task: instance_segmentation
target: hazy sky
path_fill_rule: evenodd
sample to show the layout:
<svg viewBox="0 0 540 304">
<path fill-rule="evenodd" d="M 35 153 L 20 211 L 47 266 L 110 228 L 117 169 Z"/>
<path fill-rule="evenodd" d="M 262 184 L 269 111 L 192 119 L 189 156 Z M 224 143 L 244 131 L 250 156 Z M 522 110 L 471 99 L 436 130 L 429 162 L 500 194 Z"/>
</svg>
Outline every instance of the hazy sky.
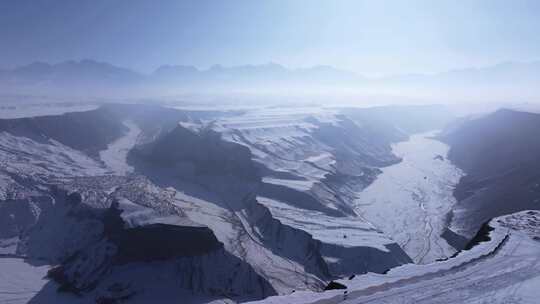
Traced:
<svg viewBox="0 0 540 304">
<path fill-rule="evenodd" d="M 187 64 L 205 68 L 216 63 L 227 65 L 255 64 L 275 62 L 294 67 L 324 64 L 372 75 L 417 72 L 436 72 L 461 67 L 490 65 L 505 61 L 530 61 L 540 59 L 540 1 L 534 0 L 436 1 L 432 0 L 418 1 L 409 0 L 397 1 L 328 0 L 238 1 L 191 1 L 95 0 L 91 1 L 59 0 L 2 0 L 0 4 L 0 67 L 11 67 L 35 61 L 59 62 L 64 60 L 90 58 L 147 72 L 162 64 Z"/>
</svg>

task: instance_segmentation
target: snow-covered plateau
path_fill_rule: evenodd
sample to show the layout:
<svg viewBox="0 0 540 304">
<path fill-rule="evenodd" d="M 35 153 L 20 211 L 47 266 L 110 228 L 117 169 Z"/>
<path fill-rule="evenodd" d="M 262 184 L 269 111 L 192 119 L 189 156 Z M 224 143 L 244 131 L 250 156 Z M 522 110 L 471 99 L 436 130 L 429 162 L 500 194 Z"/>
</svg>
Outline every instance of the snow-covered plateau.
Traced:
<svg viewBox="0 0 540 304">
<path fill-rule="evenodd" d="M 482 293 L 473 298 L 473 284 L 482 284 L 480 277 L 510 274 L 506 283 L 493 277 L 493 300 L 504 295 L 525 297 L 537 266 L 530 257 L 537 253 L 536 212 L 520 213 L 491 221 L 478 235 L 488 239 L 465 251 L 451 239 L 468 240 L 450 231 L 451 214 L 457 202 L 453 191 L 465 173 L 446 158 L 450 147 L 434 137 L 449 119 L 432 117 L 442 109 L 430 106 L 366 109 L 277 106 L 224 109 L 182 109 L 144 104 L 105 104 L 98 108 L 44 116 L 22 115 L 0 120 L 0 303 L 232 303 L 263 300 L 269 303 L 342 303 L 339 301 L 390 303 L 415 302 L 423 285 L 443 288 L 425 287 L 444 303 L 462 296 L 480 300 Z M 348 286 L 346 295 L 343 290 L 322 292 L 332 280 Z M 453 288 L 469 288 L 469 293 L 443 293 Z M 408 112 L 413 119 L 393 119 Z M 465 275 L 473 273 L 469 286 Z"/>
</svg>

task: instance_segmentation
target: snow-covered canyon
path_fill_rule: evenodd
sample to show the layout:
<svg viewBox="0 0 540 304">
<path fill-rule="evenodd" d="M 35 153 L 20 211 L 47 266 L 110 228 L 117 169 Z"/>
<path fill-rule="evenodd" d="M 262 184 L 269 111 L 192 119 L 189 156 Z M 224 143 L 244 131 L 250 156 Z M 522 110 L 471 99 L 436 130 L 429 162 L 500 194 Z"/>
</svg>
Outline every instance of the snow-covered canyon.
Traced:
<svg viewBox="0 0 540 304">
<path fill-rule="evenodd" d="M 243 302 L 279 295 L 311 295 L 305 299 L 324 298 L 334 293 L 320 293 L 330 281 L 351 277 L 376 277 L 386 282 L 397 269 L 425 269 L 420 265 L 444 265 L 433 262 L 451 257 L 459 249 L 451 246 L 448 235 L 449 215 L 456 203 L 453 191 L 463 173 L 446 158 L 450 147 L 435 138 L 436 132 L 425 132 L 442 126 L 419 119 L 439 109 L 432 107 L 362 110 L 309 107 L 264 107 L 230 111 L 208 110 L 180 110 L 156 105 L 105 105 L 95 110 L 49 116 L 0 120 L 0 253 L 4 262 L 14 264 L 10 269 L 29 276 L 23 299 L 48 300 L 64 301 L 75 293 L 83 303 L 102 301 L 143 302 L 153 298 L 171 301 L 180 297 L 187 303 L 206 303 L 216 300 Z M 385 110 L 394 115 L 409 110 L 421 124 L 387 118 Z M 6 300 L 14 283 L 0 285 Z M 56 288 L 69 293 L 56 294 Z"/>
</svg>

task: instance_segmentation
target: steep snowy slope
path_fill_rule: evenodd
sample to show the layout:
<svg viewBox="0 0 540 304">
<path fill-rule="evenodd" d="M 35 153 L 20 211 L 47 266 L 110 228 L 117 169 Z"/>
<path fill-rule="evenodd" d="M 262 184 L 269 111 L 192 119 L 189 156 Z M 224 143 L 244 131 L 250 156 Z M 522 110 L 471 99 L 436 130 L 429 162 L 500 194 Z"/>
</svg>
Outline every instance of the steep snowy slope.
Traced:
<svg viewBox="0 0 540 304">
<path fill-rule="evenodd" d="M 251 110 L 243 115 L 220 120 L 215 123 L 214 128 L 222 132 L 225 139 L 247 146 L 252 151 L 254 161 L 264 166 L 261 170 L 263 181 L 257 200 L 268 208 L 273 216 L 284 224 L 308 232 L 317 240 L 322 242 L 321 251 L 332 275 L 346 275 L 368 271 L 382 271 L 410 260 L 395 243 L 367 221 L 357 216 L 352 208 L 356 193 L 372 182 L 380 171 L 379 167 L 394 163 L 399 160 L 391 153 L 389 141 L 372 129 L 360 128 L 347 118 L 332 111 L 310 108 L 276 109 Z"/>
<path fill-rule="evenodd" d="M 449 107 L 442 105 L 436 105 L 400 106 L 394 105 L 392 106 L 384 106 L 365 108 L 354 108 L 342 109 L 341 112 L 355 121 L 369 123 L 376 126 L 381 131 L 387 130 L 388 136 L 394 136 L 396 141 L 405 138 L 394 135 L 395 131 L 388 127 L 398 128 L 404 135 L 409 135 L 417 133 L 421 133 L 444 128 L 447 124 L 452 122 L 455 118 Z"/>
<path fill-rule="evenodd" d="M 442 139 L 450 144 L 449 158 L 466 173 L 456 188 L 455 195 L 459 202 L 452 214 L 452 229 L 456 232 L 468 237 L 472 236 L 482 223 L 495 216 L 512 213 L 517 211 L 531 209 L 540 209 L 540 138 L 537 133 L 540 128 L 540 115 L 536 114 L 503 109 L 485 116 L 467 121 L 449 131 Z"/>
<path fill-rule="evenodd" d="M 39 217 L 43 211 L 53 206 L 53 201 L 50 197 L 46 184 L 51 183 L 56 179 L 66 178 L 72 176 L 85 176 L 105 174 L 106 170 L 100 163 L 81 152 L 70 148 L 54 140 L 42 143 L 37 142 L 25 137 L 18 137 L 6 132 L 0 132 L 0 151 L 1 155 L 0 170 L 0 249 L 2 253 L 15 253 L 23 233 L 38 222 Z"/>
<path fill-rule="evenodd" d="M 191 128 L 179 126 L 155 142 L 136 148 L 132 153 L 136 171 L 149 176 L 163 187 L 172 187 L 179 192 L 178 197 L 183 201 L 178 203 L 187 214 L 196 221 L 201 222 L 218 232 L 218 238 L 224 242 L 227 249 L 251 264 L 280 292 L 287 292 L 294 289 L 321 288 L 330 276 L 328 268 L 321 255 L 321 244 L 305 231 L 288 226 L 274 219 L 271 213 L 262 205 L 255 198 L 262 184 L 258 170 L 251 158 L 251 152 L 246 146 L 222 140 L 219 134 L 207 127 Z M 196 205 L 200 207 L 202 202 L 210 206 L 201 209 L 206 213 L 203 217 L 189 205 L 193 198 L 186 198 L 186 194 L 204 200 Z M 230 227 L 226 231 L 222 227 Z"/>
<path fill-rule="evenodd" d="M 37 142 L 43 143 L 51 139 L 71 148 L 81 151 L 93 156 L 100 150 L 105 149 L 108 143 L 124 134 L 125 128 L 113 113 L 109 112 L 106 108 L 100 108 L 92 111 L 68 113 L 56 116 L 46 116 L 12 119 L 0 119 L 0 131 L 8 132 L 13 135 L 17 136 L 21 136 L 32 139 Z"/>
<path fill-rule="evenodd" d="M 343 303 L 536 303 L 540 293 L 537 287 L 540 282 L 540 229 L 540 211 L 526 211 L 493 219 L 489 224 L 491 231 L 487 230 L 484 241 L 448 260 L 425 265 L 406 265 L 395 268 L 383 275 L 371 273 L 340 282 L 348 287 L 346 291 L 340 290 L 329 291 L 322 293 L 299 292 L 288 296 L 272 297 L 256 303 L 316 303 L 320 304 Z"/>
</svg>

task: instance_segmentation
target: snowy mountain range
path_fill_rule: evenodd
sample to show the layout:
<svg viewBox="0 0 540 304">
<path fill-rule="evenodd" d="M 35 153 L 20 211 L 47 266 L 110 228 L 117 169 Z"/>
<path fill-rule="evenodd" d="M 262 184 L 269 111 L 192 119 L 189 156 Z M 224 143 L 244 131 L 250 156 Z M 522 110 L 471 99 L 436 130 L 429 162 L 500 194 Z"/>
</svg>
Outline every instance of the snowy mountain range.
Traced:
<svg viewBox="0 0 540 304">
<path fill-rule="evenodd" d="M 260 91 L 278 93 L 285 91 L 305 94 L 322 90 L 341 91 L 357 94 L 399 94 L 403 97 L 427 98 L 448 101 L 444 92 L 453 91 L 454 101 L 459 100 L 464 101 L 466 96 L 476 96 L 475 100 L 521 100 L 539 96 L 536 84 L 540 82 L 540 62 L 523 63 L 519 62 L 508 62 L 486 67 L 461 69 L 435 74 L 411 74 L 388 76 L 376 78 L 363 76 L 350 71 L 343 70 L 328 66 L 317 66 L 293 69 L 275 63 L 227 67 L 215 65 L 207 69 L 200 69 L 193 66 L 171 65 L 164 65 L 149 74 L 145 74 L 106 63 L 89 60 L 80 61 L 69 61 L 53 64 L 38 62 L 12 69 L 0 70 L 0 87 L 6 93 L 16 94 L 41 93 L 54 93 L 58 95 L 67 95 L 71 94 L 87 96 L 89 92 L 98 97 L 111 96 L 118 94 L 134 96 L 138 94 L 154 95 L 163 93 L 196 92 L 255 92 Z M 425 94 L 420 97 L 419 91 Z"/>
</svg>

